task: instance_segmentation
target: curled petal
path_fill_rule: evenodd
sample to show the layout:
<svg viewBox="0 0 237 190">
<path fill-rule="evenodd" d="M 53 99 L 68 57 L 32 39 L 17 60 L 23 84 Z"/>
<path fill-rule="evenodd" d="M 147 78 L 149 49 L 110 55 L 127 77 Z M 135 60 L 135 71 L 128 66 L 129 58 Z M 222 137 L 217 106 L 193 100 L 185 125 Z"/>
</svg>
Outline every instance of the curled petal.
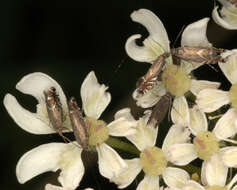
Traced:
<svg viewBox="0 0 237 190">
<path fill-rule="evenodd" d="M 190 118 L 188 106 L 187 102 L 184 96 L 180 96 L 182 97 L 176 97 L 173 102 L 173 106 L 171 112 L 171 117 L 173 122 L 178 125 L 184 126 L 188 126 L 190 121 Z"/>
<path fill-rule="evenodd" d="M 109 180 L 111 181 L 118 185 L 118 189 L 119 188 L 121 189 L 126 187 L 132 183 L 132 182 L 140 172 L 142 169 L 139 159 L 135 158 L 136 159 L 126 160 L 125 161 L 129 167 L 117 177 L 115 177 Z"/>
<path fill-rule="evenodd" d="M 145 175 L 144 178 L 139 184 L 136 190 L 159 190 L 159 176 L 151 176 Z"/>
<path fill-rule="evenodd" d="M 201 90 L 209 88 L 207 89 L 215 89 L 219 88 L 220 84 L 219 82 L 214 82 L 202 80 L 198 80 L 192 79 L 191 82 L 192 82 L 190 91 L 195 95 L 197 95 Z"/>
<path fill-rule="evenodd" d="M 209 21 L 209 18 L 205 18 L 188 25 L 184 30 L 182 34 L 181 45 L 182 46 L 199 47 L 210 47 L 213 45 L 208 41 L 206 33 L 208 21 Z"/>
<path fill-rule="evenodd" d="M 189 180 L 182 189 L 183 190 L 205 190 L 205 188 L 197 182 L 192 180 Z"/>
<path fill-rule="evenodd" d="M 131 109 L 129 108 L 126 108 L 122 109 L 118 111 L 115 113 L 114 118 L 116 120 L 120 118 L 124 118 L 129 121 L 135 121 L 135 120 L 131 113 Z"/>
<path fill-rule="evenodd" d="M 162 150 L 167 154 L 170 146 L 174 144 L 177 144 L 186 143 L 190 141 L 190 132 L 188 128 L 185 128 L 177 125 L 173 125 L 169 130 L 166 136 L 162 146 Z"/>
<path fill-rule="evenodd" d="M 202 182 L 204 185 L 213 186 L 221 186 L 221 187 L 225 186 L 227 177 L 228 169 L 224 164 L 219 155 L 217 154 L 211 157 L 210 161 L 204 161 L 203 164 L 201 174 Z"/>
<path fill-rule="evenodd" d="M 9 114 L 20 127 L 26 131 L 30 133 L 37 134 L 46 134 L 55 133 L 55 130 L 49 126 L 49 120 L 48 123 L 47 123 L 41 120 L 36 113 L 34 113 L 30 112 L 22 107 L 18 102 L 15 97 L 10 94 L 6 94 L 8 95 L 5 95 L 3 103 Z"/>
<path fill-rule="evenodd" d="M 144 108 L 149 108 L 153 106 L 160 100 L 161 96 L 165 95 L 166 91 L 165 88 L 161 82 L 157 82 L 152 89 L 148 91 L 143 95 L 140 94 L 137 88 L 133 93 L 133 99 L 137 101 L 136 102 L 137 106 Z"/>
<path fill-rule="evenodd" d="M 237 166 L 237 147 L 233 147 L 235 146 L 231 147 L 226 147 L 221 149 L 220 151 L 220 155 L 223 162 L 227 167 L 231 167 L 232 169 L 232 167 L 236 168 Z"/>
<path fill-rule="evenodd" d="M 192 133 L 192 134 L 196 136 L 199 132 L 203 131 L 207 131 L 208 127 L 207 120 L 205 114 L 197 107 L 199 106 L 195 106 L 189 110 L 190 112 L 190 125 L 189 127 Z"/>
<path fill-rule="evenodd" d="M 233 49 L 235 50 L 228 51 L 222 54 L 221 56 L 225 59 L 226 59 L 226 62 L 224 63 L 219 62 L 218 64 L 222 71 L 230 82 L 233 84 L 237 83 L 237 49 Z"/>
<path fill-rule="evenodd" d="M 95 75 L 94 71 L 91 71 L 86 77 L 83 82 L 81 86 L 81 96 L 83 105 L 83 109 L 86 115 L 86 116 L 98 119 L 102 113 L 111 101 L 111 97 L 110 93 L 106 92 L 107 88 L 106 86 L 102 84 L 102 85 L 99 84 Z"/>
<path fill-rule="evenodd" d="M 181 166 L 189 164 L 192 161 L 198 157 L 197 152 L 196 152 L 193 144 L 189 144 L 185 143 L 187 144 L 175 144 L 169 147 L 169 150 L 167 155 L 167 159 L 174 164 L 177 165 Z"/>
<path fill-rule="evenodd" d="M 182 188 L 187 182 L 190 178 L 188 173 L 185 170 L 177 168 L 172 167 L 168 167 L 162 175 L 165 182 L 169 187 L 174 188 Z"/>
<path fill-rule="evenodd" d="M 230 109 L 220 118 L 216 124 L 214 130 L 213 128 L 213 133 L 215 134 L 218 139 L 223 140 L 227 140 L 227 138 L 233 137 L 236 133 L 237 131 L 236 124 L 235 124 L 237 120 L 237 113 L 235 109 L 233 108 L 231 109 Z"/>
<path fill-rule="evenodd" d="M 125 118 L 122 117 L 114 121 L 107 125 L 107 126 L 109 129 L 109 134 L 113 136 L 126 136 L 136 133 L 136 128 L 137 122 L 135 121 L 129 121 Z"/>
<path fill-rule="evenodd" d="M 128 166 L 127 165 L 125 161 L 120 157 L 116 151 L 104 143 L 96 147 L 98 154 L 98 158 L 99 170 L 102 176 L 103 176 L 109 179 L 119 176 L 121 172 L 125 171 Z"/>
<path fill-rule="evenodd" d="M 204 112 L 212 112 L 218 109 L 224 105 L 229 103 L 230 102 L 228 94 L 229 93 L 221 90 L 213 89 L 205 89 L 201 91 L 197 94 L 196 103 L 200 109 Z"/>
<path fill-rule="evenodd" d="M 158 131 L 158 126 L 157 128 L 149 127 L 147 125 L 147 118 L 146 114 L 143 118 L 139 118 L 141 119 L 137 122 L 136 133 L 128 136 L 126 136 L 128 140 L 132 142 L 140 151 L 144 150 L 146 147 L 150 147 L 155 145 L 156 140 Z"/>
<path fill-rule="evenodd" d="M 16 171 L 17 178 L 20 183 L 24 183 L 34 177 L 42 173 L 49 171 L 55 171 L 61 169 L 60 175 L 58 179 L 62 186 L 68 188 L 75 189 L 79 184 L 84 173 L 84 167 L 81 158 L 81 151 L 78 147 L 73 144 L 57 143 L 48 143 L 50 144 L 45 144 L 37 147 L 26 153 L 21 157 L 17 164 Z"/>
<path fill-rule="evenodd" d="M 226 29 L 232 30 L 236 30 L 237 28 L 237 15 L 234 14 L 223 7 L 221 11 L 222 17 L 219 15 L 218 10 L 218 6 L 217 6 L 213 9 L 212 13 L 212 17 L 215 22 L 219 25 Z"/>
</svg>

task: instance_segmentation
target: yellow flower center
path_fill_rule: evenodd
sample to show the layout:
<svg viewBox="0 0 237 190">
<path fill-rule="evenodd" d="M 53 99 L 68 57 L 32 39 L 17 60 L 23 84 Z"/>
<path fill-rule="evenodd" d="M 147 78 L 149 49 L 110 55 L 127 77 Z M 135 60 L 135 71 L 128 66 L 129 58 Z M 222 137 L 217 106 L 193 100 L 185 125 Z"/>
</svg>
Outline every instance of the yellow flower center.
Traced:
<svg viewBox="0 0 237 190">
<path fill-rule="evenodd" d="M 140 162 L 143 168 L 143 170 L 147 175 L 152 176 L 158 176 L 162 174 L 165 170 L 167 165 L 167 161 L 162 150 L 160 148 L 154 147 L 148 147 L 150 148 L 146 148 L 143 152 L 140 153 Z"/>
<path fill-rule="evenodd" d="M 109 137 L 109 130 L 105 122 L 101 120 L 97 120 L 93 118 L 88 118 L 87 116 L 86 121 L 86 125 L 88 129 L 89 139 L 89 143 L 88 141 L 89 146 L 94 146 L 99 145 L 105 142 Z"/>
<path fill-rule="evenodd" d="M 189 75 L 188 75 L 183 67 L 175 65 L 168 65 L 162 74 L 162 80 L 165 86 L 170 93 L 175 96 L 182 96 L 188 91 L 189 91 L 191 84 L 191 80 Z"/>
<path fill-rule="evenodd" d="M 208 161 L 211 157 L 211 156 L 219 151 L 219 145 L 218 140 L 214 134 L 208 131 L 203 131 L 199 133 L 198 134 L 194 139 L 193 142 L 194 143 L 196 152 L 197 152 L 200 159 Z"/>
<path fill-rule="evenodd" d="M 227 190 L 227 188 L 225 187 L 223 187 L 215 185 L 216 186 L 211 186 L 205 189 L 208 190 Z"/>
<path fill-rule="evenodd" d="M 233 108 L 237 109 L 237 83 L 235 84 L 233 84 L 230 89 L 229 92 L 229 97 Z"/>
</svg>

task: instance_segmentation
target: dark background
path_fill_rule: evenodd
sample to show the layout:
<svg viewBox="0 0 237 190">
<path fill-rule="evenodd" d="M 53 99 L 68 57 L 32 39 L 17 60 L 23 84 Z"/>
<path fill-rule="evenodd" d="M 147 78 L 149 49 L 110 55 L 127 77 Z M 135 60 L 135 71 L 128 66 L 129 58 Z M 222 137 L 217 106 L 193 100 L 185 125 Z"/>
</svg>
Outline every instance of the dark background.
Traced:
<svg viewBox="0 0 237 190">
<path fill-rule="evenodd" d="M 112 95 L 112 102 L 102 116 L 108 122 L 113 119 L 113 115 L 118 109 L 129 106 L 136 108 L 131 98 L 131 94 L 134 89 L 137 78 L 144 74 L 150 65 L 143 63 L 136 63 L 127 56 L 124 47 L 127 38 L 133 34 L 140 33 L 144 35 L 148 35 L 144 27 L 131 21 L 130 15 L 134 9 L 145 8 L 149 9 L 159 16 L 167 30 L 172 46 L 182 27 L 205 17 L 210 17 L 214 5 L 214 1 L 201 0 L 197 1 L 183 0 L 176 1 L 172 0 L 151 0 L 89 1 L 68 1 L 8 0 L 0 2 L 0 56 L 1 67 L 0 72 L 0 99 L 3 100 L 4 95 L 8 92 L 14 94 L 22 105 L 34 112 L 36 102 L 34 98 L 22 94 L 15 89 L 15 85 L 23 76 L 32 72 L 44 72 L 56 80 L 62 87 L 67 97 L 74 96 L 79 100 L 81 83 L 89 71 L 94 70 L 100 82 L 109 86 L 109 90 Z M 0 109 L 1 121 L 0 144 L 1 148 L 1 177 L 0 190 L 43 190 L 46 183 L 50 182 L 56 184 L 56 174 L 51 172 L 39 176 L 22 185 L 18 183 L 15 174 L 15 166 L 20 157 L 26 152 L 39 145 L 55 141 L 62 141 L 55 135 L 35 135 L 27 133 L 15 124 L 1 103 Z M 237 32 L 224 30 L 211 21 L 208 26 L 208 38 L 215 46 L 230 49 L 237 48 Z M 103 190 L 107 188 L 116 189 L 115 184 L 110 184 L 108 180 L 99 176 L 98 171 L 95 166 L 86 172 L 79 189 L 90 187 Z M 223 89 L 229 89 L 229 82 L 222 76 L 221 72 L 216 72 L 207 66 L 196 71 L 194 75 L 199 78 L 223 82 Z M 135 189 L 138 180 L 126 189 Z M 179 39 L 175 46 L 179 46 Z M 133 109 L 134 114 L 138 112 Z"/>
</svg>

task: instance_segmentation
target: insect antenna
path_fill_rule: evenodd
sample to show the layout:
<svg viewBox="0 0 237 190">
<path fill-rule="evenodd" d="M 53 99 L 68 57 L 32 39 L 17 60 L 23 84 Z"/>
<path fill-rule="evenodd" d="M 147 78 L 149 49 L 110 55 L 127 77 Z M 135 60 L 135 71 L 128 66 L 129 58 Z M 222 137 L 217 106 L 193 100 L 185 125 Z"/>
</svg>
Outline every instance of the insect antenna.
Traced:
<svg viewBox="0 0 237 190">
<path fill-rule="evenodd" d="M 178 39 L 181 35 L 184 30 L 185 26 L 186 25 L 183 25 L 176 38 L 172 46 L 172 50 L 173 49 Z"/>
</svg>

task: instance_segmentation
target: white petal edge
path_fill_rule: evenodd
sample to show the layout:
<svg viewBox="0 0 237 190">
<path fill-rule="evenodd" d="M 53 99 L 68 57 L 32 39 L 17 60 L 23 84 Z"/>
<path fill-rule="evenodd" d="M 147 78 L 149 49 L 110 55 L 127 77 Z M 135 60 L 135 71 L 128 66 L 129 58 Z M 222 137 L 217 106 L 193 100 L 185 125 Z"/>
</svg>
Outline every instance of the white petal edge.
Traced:
<svg viewBox="0 0 237 190">
<path fill-rule="evenodd" d="M 145 175 L 143 180 L 139 183 L 136 190 L 158 190 L 160 189 L 159 184 L 159 176 L 157 177 Z"/>
<path fill-rule="evenodd" d="M 200 20 L 188 25 L 184 30 L 182 35 L 181 42 L 181 46 L 202 47 L 209 47 L 213 46 L 209 42 L 207 38 L 206 29 L 207 31 L 207 26 L 209 19 L 210 18 L 204 18 Z"/>
<path fill-rule="evenodd" d="M 116 120 L 115 120 L 107 125 L 107 126 L 109 129 L 109 134 L 112 136 L 120 136 L 122 137 L 134 134 L 135 132 L 136 134 L 136 128 L 137 122 L 135 121 L 129 121 L 125 118 L 122 117 L 120 118 Z"/>
<path fill-rule="evenodd" d="M 213 133 L 215 134 L 218 139 L 223 140 L 227 140 L 227 138 L 233 137 L 237 132 L 236 124 L 237 118 L 237 113 L 235 109 L 233 108 L 231 108 L 220 118 L 216 124 L 214 130 L 213 128 Z"/>
<path fill-rule="evenodd" d="M 201 175 L 202 183 L 205 185 L 212 186 L 216 185 L 224 187 L 226 183 L 227 175 L 228 171 L 228 167 L 225 166 L 220 157 L 218 154 L 216 154 L 211 157 L 210 161 L 204 161 L 202 166 Z"/>
<path fill-rule="evenodd" d="M 118 185 L 118 188 L 121 189 L 125 188 L 133 182 L 133 181 L 140 172 L 141 172 L 142 168 L 141 164 L 140 163 L 140 159 L 136 158 L 129 160 L 125 160 L 126 164 L 127 162 L 128 167 L 124 172 L 120 173 L 121 174 L 117 177 L 111 178 L 110 181 L 111 181 Z"/>
<path fill-rule="evenodd" d="M 223 162 L 227 167 L 233 168 L 237 168 L 237 147 L 233 146 L 229 147 L 226 147 L 221 149 L 220 151 L 220 155 Z"/>
<path fill-rule="evenodd" d="M 166 154 L 167 154 L 170 146 L 174 144 L 188 143 L 190 140 L 190 132 L 188 128 L 186 128 L 176 125 L 172 125 L 174 126 L 171 126 L 164 140 L 162 147 L 163 152 Z"/>
<path fill-rule="evenodd" d="M 224 63 L 220 62 L 218 63 L 220 68 L 228 80 L 233 84 L 237 83 L 237 49 L 235 49 L 233 50 L 224 52 L 224 53 L 220 55 L 225 59 L 226 59 L 226 62 Z"/>
<path fill-rule="evenodd" d="M 169 52 L 169 41 L 167 33 L 165 28 L 163 24 L 157 16 L 151 11 L 147 9 L 140 9 L 138 10 L 133 12 L 131 15 L 132 20 L 141 24 L 147 29 L 150 35 L 150 37 L 161 45 L 165 51 Z"/>
<path fill-rule="evenodd" d="M 167 159 L 171 162 L 176 165 L 183 166 L 188 164 L 192 161 L 196 159 L 198 157 L 197 152 L 196 152 L 193 144 L 190 144 L 186 143 L 184 144 L 175 144 L 170 146 L 169 149 L 167 156 Z"/>
<path fill-rule="evenodd" d="M 197 182 L 192 180 L 189 180 L 182 189 L 183 190 L 205 190 L 205 188 Z"/>
<path fill-rule="evenodd" d="M 186 99 L 184 96 L 180 96 L 182 97 L 177 97 L 174 99 L 172 108 L 171 112 L 171 116 L 173 123 L 179 125 L 184 126 L 188 126 L 190 122 L 190 118 L 188 106 Z"/>
<path fill-rule="evenodd" d="M 237 173 L 231 180 L 229 183 L 230 184 L 226 184 L 228 185 L 226 186 L 228 190 L 232 189 L 231 190 L 236 190 L 237 186 L 236 185 L 232 188 L 232 186 L 236 183 L 237 179 Z"/>
<path fill-rule="evenodd" d="M 75 189 L 77 187 L 78 187 L 84 173 L 84 167 L 81 158 L 81 153 L 82 149 L 79 148 L 73 144 L 57 143 L 48 143 L 50 144 L 45 144 L 37 147 L 29 151 L 23 155 L 20 159 L 17 164 L 16 171 L 17 178 L 20 183 L 24 183 L 34 177 L 42 173 L 49 171 L 56 171 L 61 168 L 60 176 L 57 178 L 63 187 Z"/>
<path fill-rule="evenodd" d="M 196 136 L 199 132 L 203 131 L 207 131 L 208 127 L 206 115 L 201 111 L 197 105 L 196 104 L 193 108 L 189 109 L 190 113 L 190 123 L 189 128 L 194 136 Z"/>
<path fill-rule="evenodd" d="M 187 182 L 190 178 L 188 173 L 185 170 L 177 168 L 172 167 L 168 167 L 162 175 L 165 182 L 169 187 L 174 188 L 182 188 Z"/>
<path fill-rule="evenodd" d="M 229 100 L 228 92 L 220 90 L 214 89 L 204 89 L 199 92 L 196 98 L 196 103 L 201 110 L 201 111 L 209 113 L 215 111 L 224 105 L 230 103 L 230 98 Z"/>
<path fill-rule="evenodd" d="M 222 27 L 229 30 L 236 30 L 237 28 L 237 26 L 235 26 L 227 22 L 227 21 L 220 17 L 219 13 L 218 12 L 218 6 L 217 6 L 213 9 L 212 13 L 212 17 L 215 22 Z"/>
<path fill-rule="evenodd" d="M 116 120 L 120 118 L 124 118 L 129 121 L 135 121 L 135 120 L 131 113 L 131 109 L 129 108 L 124 108 L 120 110 L 115 113 L 114 118 Z"/>
<path fill-rule="evenodd" d="M 96 149 L 98 153 L 98 158 L 99 170 L 102 176 L 103 176 L 109 179 L 116 177 L 118 177 L 120 174 L 121 173 L 126 170 L 128 166 L 126 162 L 122 159 L 116 151 L 109 146 L 104 143 L 96 147 Z"/>
<path fill-rule="evenodd" d="M 190 91 L 196 96 L 200 91 L 208 88 L 209 89 L 216 89 L 220 87 L 218 86 L 222 85 L 218 82 L 215 82 L 202 80 L 198 80 L 192 79 L 191 82 L 191 87 Z"/>
<path fill-rule="evenodd" d="M 55 133 L 56 131 L 38 117 L 36 113 L 34 113 L 30 112 L 22 107 L 18 102 L 15 97 L 10 94 L 6 94 L 4 98 L 3 103 L 9 114 L 18 125 L 24 130 L 30 133 L 35 134 L 46 134 Z"/>
<path fill-rule="evenodd" d="M 72 190 L 74 189 L 62 187 L 50 184 L 46 184 L 45 189 L 46 190 Z M 87 189 L 83 189 L 86 190 L 94 190 L 91 188 L 85 188 Z"/>
<path fill-rule="evenodd" d="M 99 84 L 94 72 L 95 71 L 91 71 L 86 77 L 83 82 L 81 86 L 81 95 L 83 107 L 84 113 L 85 111 L 86 116 L 98 119 L 110 102 L 111 100 L 111 96 L 109 92 L 106 92 L 107 88 L 104 84 Z"/>
</svg>

